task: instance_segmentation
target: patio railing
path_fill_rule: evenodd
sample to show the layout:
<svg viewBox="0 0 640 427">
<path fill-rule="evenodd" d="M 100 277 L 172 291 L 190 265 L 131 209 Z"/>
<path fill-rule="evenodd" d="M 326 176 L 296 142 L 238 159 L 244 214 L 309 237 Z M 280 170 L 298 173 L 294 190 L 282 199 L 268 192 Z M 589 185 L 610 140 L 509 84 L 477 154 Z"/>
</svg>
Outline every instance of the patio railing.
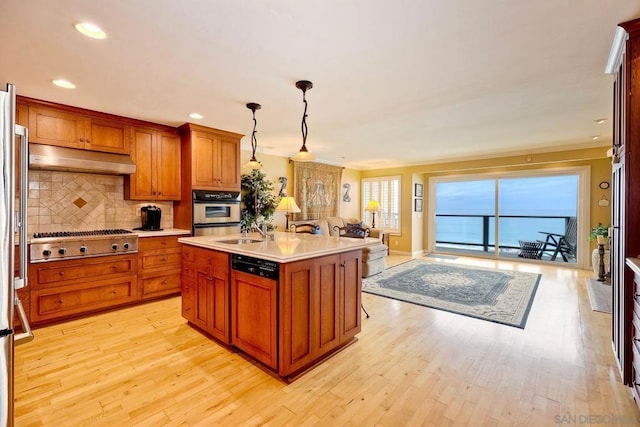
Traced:
<svg viewBox="0 0 640 427">
<path fill-rule="evenodd" d="M 447 247 L 459 247 L 459 249 L 480 250 L 486 252 L 493 251 L 495 234 L 494 229 L 495 215 L 442 214 L 436 214 L 436 245 L 447 245 Z M 565 235 L 570 216 L 499 215 L 498 219 L 500 235 L 499 249 L 519 249 L 518 240 L 533 240 L 544 239 L 544 235 L 538 232 L 551 232 Z M 449 230 L 456 227 L 464 230 Z"/>
</svg>

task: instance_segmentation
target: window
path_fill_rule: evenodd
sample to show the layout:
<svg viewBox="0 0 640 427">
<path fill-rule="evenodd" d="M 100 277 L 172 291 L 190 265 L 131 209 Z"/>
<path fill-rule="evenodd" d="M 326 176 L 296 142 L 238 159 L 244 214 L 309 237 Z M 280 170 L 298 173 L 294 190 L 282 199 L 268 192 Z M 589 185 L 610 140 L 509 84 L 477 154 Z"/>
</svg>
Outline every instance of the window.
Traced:
<svg viewBox="0 0 640 427">
<path fill-rule="evenodd" d="M 568 167 L 558 168 L 429 178 L 429 200 L 428 246 L 431 251 L 462 252 L 509 258 L 521 257 L 576 265 L 584 267 L 588 265 L 588 243 L 584 236 L 588 236 L 589 200 L 589 167 Z M 523 251 L 531 245 L 538 245 L 532 257 Z M 559 237 L 563 237 L 563 244 L 558 244 Z M 549 235 L 556 236 L 552 240 Z"/>
<path fill-rule="evenodd" d="M 374 200 L 378 201 L 380 205 L 380 212 L 376 212 L 375 221 L 376 228 L 400 232 L 400 176 L 391 176 L 387 177 L 367 178 L 362 179 L 362 195 L 361 199 L 362 203 L 361 207 L 362 217 L 365 222 L 371 224 L 373 220 L 372 212 L 366 211 L 365 209 L 370 200 Z"/>
</svg>

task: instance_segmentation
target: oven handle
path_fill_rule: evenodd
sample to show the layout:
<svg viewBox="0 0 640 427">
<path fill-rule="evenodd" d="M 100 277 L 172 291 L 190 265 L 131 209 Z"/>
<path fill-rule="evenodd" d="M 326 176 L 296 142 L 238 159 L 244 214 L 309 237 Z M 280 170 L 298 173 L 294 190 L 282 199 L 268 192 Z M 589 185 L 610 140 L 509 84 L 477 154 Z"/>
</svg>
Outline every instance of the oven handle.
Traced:
<svg viewBox="0 0 640 427">
<path fill-rule="evenodd" d="M 197 223 L 192 226 L 195 228 L 208 228 L 227 227 L 231 227 L 240 226 L 241 222 L 218 222 L 216 223 Z"/>
</svg>

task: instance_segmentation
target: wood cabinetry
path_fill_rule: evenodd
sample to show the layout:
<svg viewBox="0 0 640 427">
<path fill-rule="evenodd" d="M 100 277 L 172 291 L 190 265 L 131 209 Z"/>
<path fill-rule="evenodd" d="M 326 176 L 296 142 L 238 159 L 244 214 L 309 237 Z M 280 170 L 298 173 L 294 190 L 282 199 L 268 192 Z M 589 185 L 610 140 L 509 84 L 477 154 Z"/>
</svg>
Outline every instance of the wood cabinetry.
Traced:
<svg viewBox="0 0 640 427">
<path fill-rule="evenodd" d="M 191 164 L 191 186 L 195 189 L 226 190 L 233 191 L 240 191 L 240 143 L 241 135 L 190 124 L 186 124 L 181 129 L 184 141 L 189 151 Z"/>
<path fill-rule="evenodd" d="M 361 296 L 362 250 L 358 249 L 338 254 L 279 264 L 278 280 L 229 269 L 229 254 L 184 244 L 182 255 L 182 314 L 189 322 L 227 344 L 231 344 L 284 377 L 293 377 L 352 341 L 361 328 Z"/>
<path fill-rule="evenodd" d="M 181 244 L 178 243 L 177 236 L 149 237 L 140 238 L 138 242 L 138 293 L 141 300 L 149 299 L 167 295 L 176 294 L 180 292 L 181 288 L 180 282 L 181 278 Z"/>
<path fill-rule="evenodd" d="M 309 366 L 340 346 L 350 342 L 361 329 L 360 303 L 361 299 L 361 250 L 284 264 L 282 268 L 280 290 L 280 346 L 279 375 L 289 376 Z"/>
<path fill-rule="evenodd" d="M 230 310 L 229 256 L 227 253 L 188 246 L 183 246 L 183 266 L 182 277 L 185 282 L 182 286 L 183 315 L 189 322 L 226 344 L 230 344 L 230 326 L 229 322 Z"/>
<path fill-rule="evenodd" d="M 135 302 L 137 298 L 137 256 L 133 254 L 90 258 L 92 259 L 67 260 L 48 263 L 41 263 L 31 264 L 29 268 L 30 284 L 30 321 L 35 324 L 42 322 L 64 318 L 125 304 Z"/>
<path fill-rule="evenodd" d="M 615 77 L 613 90 L 614 100 L 612 178 L 612 224 L 613 230 L 610 247 L 613 300 L 612 309 L 612 333 L 613 347 L 624 384 L 633 385 L 633 366 L 639 361 L 637 349 L 634 342 L 633 322 L 635 317 L 640 315 L 640 305 L 635 303 L 634 277 L 629 267 L 625 266 L 625 258 L 639 256 L 640 249 L 640 212 L 637 208 L 640 203 L 640 19 L 620 24 L 616 39 L 621 43 L 613 45 L 608 70 Z"/>
<path fill-rule="evenodd" d="M 233 270 L 231 276 L 231 344 L 273 369 L 277 369 L 278 357 L 278 291 L 277 280 L 269 279 Z"/>
<path fill-rule="evenodd" d="M 175 132 L 163 131 L 151 128 L 133 127 L 131 131 L 131 155 L 136 167 L 136 173 L 126 176 L 124 182 L 124 189 L 125 199 L 138 200 L 180 200 L 181 192 L 181 143 L 179 134 Z"/>
<path fill-rule="evenodd" d="M 121 121 L 89 116 L 57 109 L 39 106 L 29 106 L 29 118 L 28 122 L 30 142 L 72 148 L 124 154 L 129 154 L 129 125 Z"/>
</svg>

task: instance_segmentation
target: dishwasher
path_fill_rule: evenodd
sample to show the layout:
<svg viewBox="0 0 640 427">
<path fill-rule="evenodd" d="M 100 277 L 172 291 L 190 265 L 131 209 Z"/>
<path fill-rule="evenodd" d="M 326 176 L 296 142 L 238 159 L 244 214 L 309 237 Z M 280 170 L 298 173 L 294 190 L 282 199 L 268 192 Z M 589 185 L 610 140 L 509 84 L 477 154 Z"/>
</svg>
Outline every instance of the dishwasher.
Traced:
<svg viewBox="0 0 640 427">
<path fill-rule="evenodd" d="M 232 253 L 231 262 L 231 344 L 246 353 L 273 369 L 278 369 L 278 289 L 279 263 L 272 261 Z"/>
</svg>

